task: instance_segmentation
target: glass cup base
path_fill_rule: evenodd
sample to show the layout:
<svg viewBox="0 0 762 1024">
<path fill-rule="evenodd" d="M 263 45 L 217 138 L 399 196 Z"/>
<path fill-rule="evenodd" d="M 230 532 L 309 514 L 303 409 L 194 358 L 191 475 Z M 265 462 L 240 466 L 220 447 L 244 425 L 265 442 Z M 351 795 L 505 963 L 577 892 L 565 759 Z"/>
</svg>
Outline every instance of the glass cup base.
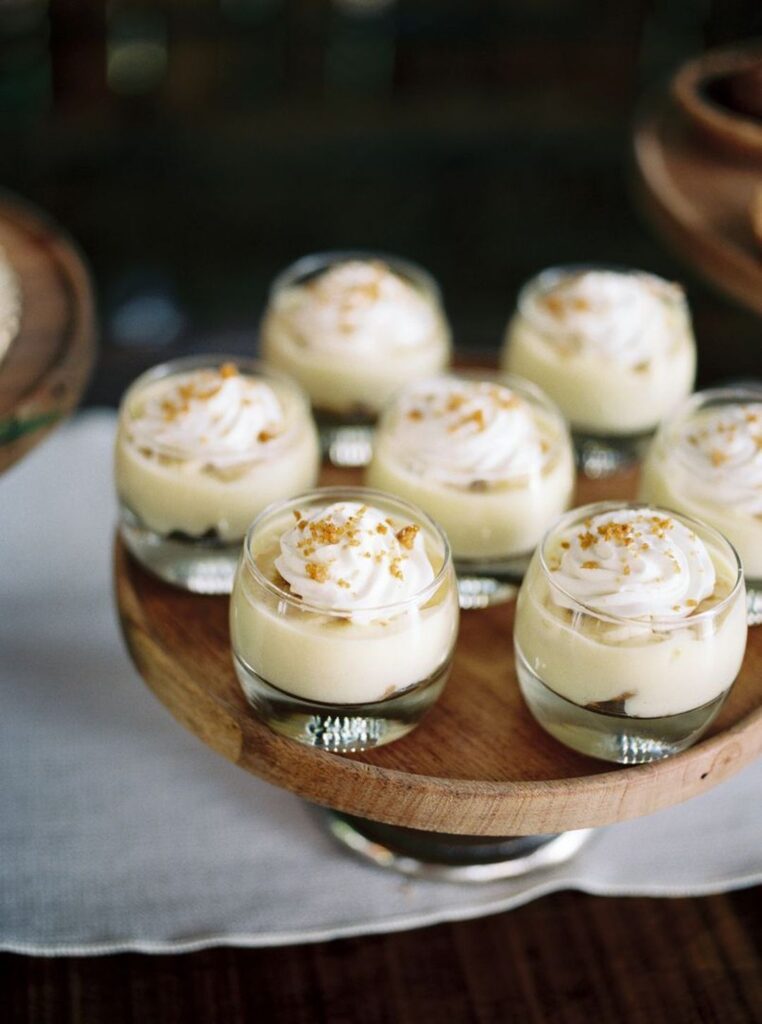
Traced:
<svg viewBox="0 0 762 1024">
<path fill-rule="evenodd" d="M 752 580 L 746 579 L 747 596 L 747 622 L 749 626 L 755 626 L 762 625 L 762 580 Z"/>
<path fill-rule="evenodd" d="M 531 559 L 531 555 L 521 555 L 499 560 L 455 560 L 460 609 L 465 610 L 481 609 L 510 602 L 515 598 L 522 579 Z"/>
<path fill-rule="evenodd" d="M 320 813 L 333 837 L 356 854 L 378 866 L 413 877 L 455 883 L 488 883 L 503 879 L 516 878 L 563 863 L 575 855 L 593 833 L 591 829 L 583 829 L 548 835 L 499 837 L 457 835 L 431 832 L 385 824 L 342 813 L 320 809 Z"/>
<path fill-rule="evenodd" d="M 640 764 L 672 756 L 686 749 L 697 740 L 712 722 L 724 702 L 727 691 L 703 706 L 673 715 L 657 717 L 637 717 L 578 705 L 551 690 L 533 671 L 516 644 L 516 665 L 520 689 L 532 715 L 541 727 L 561 743 L 579 752 L 602 760 L 624 764 Z"/>
<path fill-rule="evenodd" d="M 130 552 L 143 567 L 165 582 L 194 593 L 210 595 L 230 594 L 242 542 L 227 543 L 214 536 L 195 538 L 178 533 L 163 535 L 149 528 L 125 505 L 121 503 L 119 527 L 120 536 Z"/>
<path fill-rule="evenodd" d="M 585 476 L 592 479 L 606 478 L 626 470 L 643 458 L 654 431 L 637 435 L 621 437 L 589 434 L 584 432 L 573 431 L 572 436 L 578 470 Z"/>
<path fill-rule="evenodd" d="M 320 422 L 319 427 L 320 444 L 323 457 L 332 465 L 339 468 L 361 468 L 367 466 L 371 460 L 374 428 L 369 424 L 337 424 Z"/>
<path fill-rule="evenodd" d="M 382 701 L 357 704 L 332 704 L 307 700 L 285 692 L 266 681 L 234 654 L 235 671 L 247 700 L 258 717 L 275 732 L 308 746 L 336 753 L 355 753 L 390 743 L 404 736 L 416 727 L 425 713 L 439 697 L 450 673 L 451 661 L 447 662 L 426 680 Z"/>
</svg>

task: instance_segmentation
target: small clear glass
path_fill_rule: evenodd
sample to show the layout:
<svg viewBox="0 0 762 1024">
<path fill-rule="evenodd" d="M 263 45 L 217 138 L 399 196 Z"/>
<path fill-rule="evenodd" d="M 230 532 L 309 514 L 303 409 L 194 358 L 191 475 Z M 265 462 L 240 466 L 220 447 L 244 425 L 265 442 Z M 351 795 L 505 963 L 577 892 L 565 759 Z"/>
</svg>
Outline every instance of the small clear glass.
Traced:
<svg viewBox="0 0 762 1024">
<path fill-rule="evenodd" d="M 762 382 L 736 386 L 710 389 L 691 395 L 672 417 L 660 426 L 646 457 L 640 480 L 639 500 L 653 502 L 705 521 L 724 534 L 738 550 L 746 579 L 749 625 L 762 625 Z M 697 435 L 711 423 L 722 429 L 715 448 L 710 438 L 700 444 Z M 735 426 L 733 417 L 740 417 L 744 422 Z"/>
<path fill-rule="evenodd" d="M 371 458 L 373 426 L 380 411 L 391 395 L 408 381 L 433 374 L 448 366 L 451 358 L 451 332 L 444 312 L 439 286 L 428 272 L 414 262 L 394 256 L 364 250 L 327 251 L 305 256 L 286 268 L 273 282 L 260 334 L 261 348 L 265 361 L 297 379 L 309 395 L 318 424 L 324 454 L 334 465 L 348 467 L 364 466 Z M 328 347 L 318 344 L 293 323 L 290 306 L 313 280 L 339 265 L 355 261 L 381 263 L 413 287 L 431 307 L 432 321 L 430 334 L 425 344 L 397 345 L 392 334 L 386 334 L 382 352 L 356 342 L 350 330 L 341 344 Z"/>
<path fill-rule="evenodd" d="M 645 507 L 636 504 L 603 502 L 570 511 L 551 528 L 537 549 L 518 596 L 514 632 L 516 666 L 520 689 L 536 722 L 563 744 L 590 756 L 624 764 L 642 763 L 674 755 L 695 742 L 712 722 L 723 703 L 743 661 L 747 634 L 744 581 L 738 556 L 730 543 L 712 527 L 693 519 L 657 509 L 658 513 L 681 521 L 701 539 L 727 583 L 728 593 L 706 610 L 682 619 L 638 619 L 605 615 L 575 599 L 558 586 L 548 563 L 559 539 L 575 528 L 585 529 L 590 518 L 607 511 Z"/>
<path fill-rule="evenodd" d="M 243 538 L 253 517 L 273 500 L 288 497 L 316 484 L 320 457 L 317 433 L 306 397 L 296 383 L 253 360 L 230 355 L 211 354 L 187 357 L 160 364 L 143 374 L 130 386 L 121 403 L 115 457 L 115 473 L 119 504 L 119 532 L 130 553 L 148 570 L 166 582 L 196 593 L 214 594 L 230 592 Z M 218 369 L 226 363 L 234 364 L 241 375 L 265 381 L 277 395 L 287 423 L 284 432 L 267 443 L 264 456 L 261 450 L 226 453 L 223 466 L 214 461 L 220 454 L 210 447 L 182 451 L 132 435 L 145 399 L 155 390 L 174 378 L 192 378 L 197 371 Z"/>
<path fill-rule="evenodd" d="M 570 423 L 579 467 L 588 478 L 609 477 L 641 459 L 658 423 L 691 392 L 695 376 L 696 348 L 687 301 L 682 289 L 653 274 L 614 265 L 570 264 L 546 269 L 526 283 L 520 291 L 516 310 L 507 327 L 500 362 L 506 370 L 534 381 L 557 404 Z M 559 347 L 558 336 L 573 341 L 573 332 L 550 337 L 546 323 L 538 319 L 537 304 L 550 296 L 555 288 L 566 279 L 596 270 L 636 276 L 649 284 L 660 297 L 673 344 L 658 357 L 632 367 L 569 346 Z"/>
<path fill-rule="evenodd" d="M 545 450 L 543 460 L 529 476 L 492 481 L 476 477 L 465 484 L 444 482 L 438 478 L 427 478 L 425 467 L 417 465 L 409 444 L 397 445 L 398 432 L 405 429 L 404 416 L 412 394 L 421 387 L 421 381 L 401 391 L 386 408 L 379 421 L 372 460 L 366 472 L 366 483 L 416 503 L 437 520 L 449 537 L 458 579 L 461 609 L 485 608 L 513 599 L 535 548 L 549 524 L 570 505 L 575 487 L 574 454 L 567 424 L 557 407 L 532 383 L 509 375 L 474 369 L 433 379 L 471 383 L 492 383 L 507 387 L 526 403 L 532 413 Z"/>
<path fill-rule="evenodd" d="M 458 629 L 459 612 L 455 578 L 448 541 L 439 527 L 422 511 L 409 503 L 366 488 L 323 488 L 269 507 L 253 522 L 244 543 L 231 600 L 230 618 L 234 663 L 239 682 L 255 714 L 274 731 L 309 746 L 338 753 L 360 751 L 394 741 L 410 732 L 439 697 L 448 678 Z M 432 582 L 407 600 L 364 611 L 360 622 L 353 619 L 352 609 L 327 609 L 311 605 L 295 595 L 271 565 L 282 535 L 293 527 L 297 510 L 302 516 L 340 501 L 357 501 L 382 511 L 396 525 L 416 524 L 423 532 L 426 549 L 436 574 Z"/>
</svg>

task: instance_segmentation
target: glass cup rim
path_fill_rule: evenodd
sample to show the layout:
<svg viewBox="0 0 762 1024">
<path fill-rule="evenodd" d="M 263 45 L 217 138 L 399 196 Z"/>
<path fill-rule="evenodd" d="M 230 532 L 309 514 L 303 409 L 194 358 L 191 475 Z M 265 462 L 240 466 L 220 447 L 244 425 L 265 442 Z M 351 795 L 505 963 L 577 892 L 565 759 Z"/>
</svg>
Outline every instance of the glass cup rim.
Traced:
<svg viewBox="0 0 762 1024">
<path fill-rule="evenodd" d="M 536 321 L 528 301 L 536 294 L 544 292 L 567 276 L 594 271 L 608 271 L 625 276 L 645 278 L 658 284 L 672 286 L 675 294 L 665 294 L 662 301 L 682 310 L 687 314 L 689 309 L 684 288 L 677 282 L 673 282 L 651 271 L 614 263 L 598 262 L 576 262 L 572 263 L 552 265 L 541 270 L 530 278 L 520 287 L 516 305 L 518 313 L 531 323 L 536 330 L 543 334 L 547 333 Z"/>
<path fill-rule="evenodd" d="M 741 404 L 747 401 L 762 403 L 762 379 L 758 382 L 752 381 L 735 385 L 724 385 L 695 391 L 684 399 L 676 409 L 658 426 L 656 441 L 668 438 L 679 425 L 687 423 L 691 417 L 711 403 L 717 400 L 717 407 L 736 403 Z M 685 468 L 691 468 L 677 449 L 672 454 Z"/>
<path fill-rule="evenodd" d="M 251 523 L 245 534 L 242 550 L 242 563 L 258 584 L 278 599 L 286 601 L 298 610 L 325 616 L 345 618 L 358 611 L 382 618 L 386 612 L 397 614 L 410 607 L 420 607 L 441 587 L 452 568 L 452 555 L 449 541 L 444 531 L 435 520 L 414 504 L 387 492 L 372 488 L 357 486 L 338 485 L 314 488 L 292 498 L 276 500 L 263 509 Z M 286 592 L 261 572 L 251 552 L 251 541 L 266 520 L 278 514 L 285 513 L 309 502 L 318 501 L 324 498 L 329 505 L 336 499 L 358 500 L 368 499 L 367 504 L 372 505 L 374 499 L 380 499 L 383 503 L 397 505 L 412 514 L 412 518 L 434 534 L 442 544 L 443 561 L 433 580 L 411 596 L 397 601 L 371 607 L 355 608 L 327 608 L 311 603 Z"/>
<path fill-rule="evenodd" d="M 571 425 L 557 404 L 537 385 L 526 378 L 491 367 L 469 366 L 450 368 L 407 383 L 392 395 L 380 412 L 378 431 L 383 430 L 386 419 L 391 418 L 404 398 L 418 388 L 424 388 L 430 383 L 447 379 L 491 383 L 502 385 L 516 391 L 531 404 L 538 406 L 545 412 L 552 416 L 559 428 L 559 435 L 555 440 L 548 455 L 556 455 L 566 445 L 571 446 Z"/>
<path fill-rule="evenodd" d="M 618 500 L 608 500 L 591 503 L 568 510 L 554 522 L 544 534 L 537 548 L 540 565 L 544 576 L 549 585 L 572 603 L 573 607 L 599 620 L 627 626 L 641 625 L 664 632 L 685 628 L 697 622 L 703 622 L 716 618 L 734 602 L 745 582 L 741 560 L 733 544 L 717 529 L 705 522 L 688 515 L 645 502 Z M 601 513 L 624 509 L 648 509 L 683 522 L 696 532 L 696 526 L 729 552 L 736 570 L 734 583 L 729 593 L 719 602 L 703 612 L 680 619 L 657 617 L 639 619 L 601 611 L 575 597 L 554 580 L 545 557 L 545 549 L 552 536 L 576 519 L 589 518 Z"/>
<path fill-rule="evenodd" d="M 680 446 L 671 444 L 677 429 L 688 424 L 693 416 L 703 409 L 709 407 L 711 402 L 717 401 L 717 408 L 747 401 L 762 403 L 762 380 L 732 385 L 725 385 L 709 388 L 694 392 L 683 401 L 673 414 L 661 423 L 654 438 L 649 454 L 653 456 L 659 448 L 669 445 L 669 458 L 674 460 L 691 479 L 700 479 L 700 474 Z M 747 582 L 756 583 L 755 578 L 747 574 Z M 719 502 L 720 507 L 727 508 L 727 503 Z"/>
<path fill-rule="evenodd" d="M 269 296 L 271 302 L 284 288 L 299 284 L 303 278 L 319 274 L 334 265 L 355 260 L 366 262 L 373 260 L 379 260 L 387 264 L 391 270 L 410 280 L 429 295 L 439 305 L 442 301 L 442 294 L 440 286 L 432 274 L 416 261 L 379 250 L 359 248 L 318 251 L 306 254 L 293 261 L 277 274 L 270 285 Z"/>
<path fill-rule="evenodd" d="M 229 353 L 209 352 L 180 356 L 153 365 L 137 376 L 128 386 L 122 396 L 119 406 L 119 419 L 128 418 L 129 402 L 145 387 L 157 381 L 187 372 L 218 367 L 226 363 L 233 363 L 247 375 L 273 381 L 292 393 L 308 422 L 312 421 L 311 407 L 305 391 L 295 379 L 271 367 L 263 361 L 257 358 Z M 181 452 L 170 445 L 153 442 L 150 448 L 158 454 L 184 461 L 188 459 L 187 453 Z M 272 453 L 281 451 L 292 441 L 299 424 L 292 424 L 275 441 Z M 242 464 L 251 460 L 251 454 L 244 452 L 236 462 Z M 204 449 L 204 455 L 213 456 L 219 453 L 213 448 Z"/>
<path fill-rule="evenodd" d="M 523 313 L 522 305 L 530 294 L 572 275 L 596 271 L 611 272 L 622 276 L 646 278 L 660 285 L 667 285 L 674 289 L 677 303 L 683 306 L 687 301 L 685 291 L 681 284 L 652 271 L 624 264 L 602 261 L 574 261 L 574 262 L 554 264 L 540 270 L 525 281 L 520 287 L 517 304 Z"/>
</svg>

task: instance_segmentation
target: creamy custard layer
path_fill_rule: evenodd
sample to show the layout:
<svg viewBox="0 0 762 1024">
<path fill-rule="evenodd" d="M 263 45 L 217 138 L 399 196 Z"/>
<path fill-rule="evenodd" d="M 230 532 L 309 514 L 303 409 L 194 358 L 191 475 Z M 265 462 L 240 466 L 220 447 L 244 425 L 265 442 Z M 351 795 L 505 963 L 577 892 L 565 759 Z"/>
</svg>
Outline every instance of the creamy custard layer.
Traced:
<svg viewBox="0 0 762 1024">
<path fill-rule="evenodd" d="M 331 580 L 349 596 L 332 591 L 331 600 L 345 601 L 348 607 L 340 611 L 298 608 L 299 596 L 281 575 L 284 531 L 290 524 L 281 522 L 253 539 L 251 553 L 259 574 L 288 598 L 281 601 L 273 590 L 263 587 L 256 577 L 243 569 L 239 573 L 231 600 L 231 632 L 234 651 L 247 667 L 273 686 L 302 698 L 329 704 L 360 704 L 384 700 L 408 688 L 424 683 L 449 662 L 456 637 L 459 613 L 454 575 L 450 571 L 421 605 L 412 600 L 402 608 L 391 608 L 381 617 L 361 605 L 352 607 L 352 588 L 359 585 L 350 561 L 343 560 Z M 383 548 L 376 545 L 372 559 L 362 559 L 361 572 L 381 576 L 382 593 L 395 593 L 395 572 L 407 572 L 406 562 L 394 562 L 398 558 L 375 560 Z M 323 545 L 319 553 L 305 554 L 306 575 L 319 589 L 323 576 L 328 583 L 332 564 Z M 420 554 L 427 559 L 432 581 L 443 561 L 435 547 L 421 547 Z M 410 530 L 410 524 L 389 516 L 383 521 L 393 531 Z M 370 582 L 363 576 L 362 587 Z"/>
<path fill-rule="evenodd" d="M 652 430 L 692 389 L 695 372 L 695 345 L 685 300 L 669 285 L 650 275 L 610 274 L 642 289 L 645 299 L 639 304 L 630 296 L 619 297 L 615 288 L 598 303 L 595 298 L 603 273 L 581 294 L 562 294 L 573 274 L 568 274 L 549 286 L 536 285 L 507 326 L 501 362 L 506 370 L 535 382 L 559 407 L 577 431 L 616 436 L 634 435 Z"/>
<path fill-rule="evenodd" d="M 457 378 L 441 378 L 410 388 L 380 425 L 366 480 L 371 486 L 397 494 L 419 505 L 445 529 L 456 559 L 499 559 L 530 553 L 551 521 L 569 505 L 574 485 L 573 455 L 567 432 L 560 418 L 505 385 Z"/>
<path fill-rule="evenodd" d="M 654 451 L 647 459 L 641 472 L 640 494 L 641 498 L 685 514 L 705 520 L 727 537 L 739 553 L 747 578 L 756 581 L 762 580 L 762 515 L 750 515 L 739 509 L 723 502 L 719 493 L 716 501 L 696 494 L 692 491 L 684 469 L 667 455 L 662 457 Z"/>
<path fill-rule="evenodd" d="M 177 449 L 152 442 L 152 433 L 178 425 L 182 429 L 183 413 L 176 406 L 177 378 L 163 378 L 128 391 L 120 416 L 116 448 L 116 482 L 120 499 L 151 529 L 163 535 L 178 531 L 196 538 L 213 530 L 223 542 L 241 539 L 254 516 L 272 501 L 294 495 L 314 485 L 319 467 L 319 447 L 316 432 L 299 395 L 289 386 L 273 380 L 267 385 L 280 412 L 277 427 L 257 429 L 250 439 L 230 405 L 246 402 L 246 392 L 220 403 L 220 409 L 189 428 L 184 443 L 181 429 L 174 441 Z M 218 386 L 205 370 L 203 376 L 183 374 L 179 387 L 199 387 L 202 395 Z M 146 409 L 161 408 L 166 401 L 166 425 L 146 416 Z M 221 423 L 231 416 L 228 436 L 214 437 L 216 415 Z M 203 399 L 190 398 L 191 414 L 196 415 Z M 257 383 L 259 379 L 242 374 L 242 378 Z"/>
<path fill-rule="evenodd" d="M 669 716 L 703 706 L 727 690 L 738 674 L 744 655 L 747 631 L 744 587 L 735 590 L 737 568 L 725 551 L 708 543 L 701 546 L 709 561 L 692 541 L 681 552 L 668 549 L 642 572 L 648 583 L 639 589 L 628 589 L 636 561 L 623 561 L 621 576 L 608 575 L 604 590 L 596 587 L 595 574 L 602 574 L 619 556 L 615 546 L 592 539 L 586 552 L 591 557 L 575 564 L 577 577 L 590 576 L 590 601 L 610 600 L 610 606 L 630 607 L 634 613 L 630 618 L 587 613 L 552 582 L 555 572 L 572 579 L 562 566 L 566 549 L 550 545 L 544 570 L 540 553 L 536 552 L 519 594 L 514 635 L 516 646 L 535 674 L 553 691 L 582 707 L 614 703 L 625 714 L 640 717 Z M 610 581 L 619 578 L 619 590 L 610 587 Z M 648 614 L 650 590 L 654 618 Z M 637 545 L 651 541 L 638 539 Z"/>
<path fill-rule="evenodd" d="M 0 361 L 2 361 L 20 329 L 23 303 L 20 280 L 13 267 L 7 258 L 4 248 L 0 245 Z"/>
<path fill-rule="evenodd" d="M 665 425 L 654 440 L 644 464 L 641 476 L 640 493 L 643 500 L 654 502 L 706 521 L 729 539 L 739 553 L 747 579 L 762 581 L 762 388 L 755 393 L 749 392 L 745 400 L 732 401 L 712 408 L 699 408 L 685 419 Z M 710 401 L 721 392 L 706 392 L 704 398 L 698 395 L 689 401 Z"/>
<path fill-rule="evenodd" d="M 335 264 L 312 280 L 287 286 L 273 296 L 263 322 L 261 333 L 263 355 L 267 362 L 298 380 L 306 390 L 315 408 L 341 415 L 376 415 L 392 395 L 409 381 L 441 371 L 449 362 L 451 349 L 450 330 L 437 297 L 399 275 L 381 261 L 354 261 Z"/>
</svg>

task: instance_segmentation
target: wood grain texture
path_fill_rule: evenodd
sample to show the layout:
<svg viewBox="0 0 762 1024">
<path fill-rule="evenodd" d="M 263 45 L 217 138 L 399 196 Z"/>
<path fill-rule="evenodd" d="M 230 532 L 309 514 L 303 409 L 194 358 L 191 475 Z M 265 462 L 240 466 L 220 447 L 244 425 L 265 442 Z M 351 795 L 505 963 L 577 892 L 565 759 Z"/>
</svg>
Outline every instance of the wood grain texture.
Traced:
<svg viewBox="0 0 762 1024">
<path fill-rule="evenodd" d="M 499 915 L 406 932 L 274 949 L 210 949 L 186 955 L 34 958 L 0 955 L 0 1003 L 5 1024 L 293 1024 L 626 1024 L 754 1024 L 762 1006 L 762 888 L 700 899 L 604 898 L 560 892 Z"/>
<path fill-rule="evenodd" d="M 759 165 L 762 161 L 762 125 L 756 117 L 741 113 L 715 101 L 706 88 L 719 80 L 741 82 L 744 75 L 757 70 L 762 62 L 762 45 L 756 40 L 710 51 L 684 64 L 673 77 L 671 91 L 678 106 L 708 144 L 731 156 L 753 159 Z M 755 79 L 746 86 L 746 91 L 756 95 L 757 86 Z"/>
<path fill-rule="evenodd" d="M 21 201 L 0 196 L 0 242 L 21 281 L 23 304 L 20 330 L 0 364 L 0 472 L 8 467 L 33 447 L 76 406 L 85 388 L 95 357 L 95 322 L 93 298 L 88 273 L 73 243 L 46 217 Z"/>
<path fill-rule="evenodd" d="M 117 541 L 115 552 L 116 596 L 123 632 L 133 660 L 148 684 L 179 721 L 212 748 L 242 768 L 317 803 L 371 819 L 426 830 L 494 836 L 542 833 L 599 825 L 647 814 L 699 794 L 728 778 L 762 751 L 762 628 L 753 631 L 742 673 L 707 739 L 677 757 L 648 765 L 619 768 L 582 756 L 558 744 L 536 725 L 523 703 L 516 681 L 512 645 L 513 604 L 463 614 L 452 676 L 443 696 L 416 731 L 396 743 L 360 755 L 340 756 L 308 748 L 271 732 L 253 716 L 236 681 L 230 655 L 227 598 L 194 596 L 161 583 L 140 568 Z M 606 481 L 581 483 L 578 503 L 633 494 L 636 477 L 631 473 Z M 352 482 L 351 473 L 333 470 L 325 474 L 325 483 Z"/>
<path fill-rule="evenodd" d="M 636 189 L 644 210 L 656 229 L 684 260 L 712 283 L 756 313 L 762 314 L 762 259 L 752 227 L 751 209 L 756 187 L 762 183 L 762 162 L 754 163 L 727 155 L 707 145 L 671 99 L 660 99 L 645 108 L 636 128 L 633 142 Z"/>
</svg>

